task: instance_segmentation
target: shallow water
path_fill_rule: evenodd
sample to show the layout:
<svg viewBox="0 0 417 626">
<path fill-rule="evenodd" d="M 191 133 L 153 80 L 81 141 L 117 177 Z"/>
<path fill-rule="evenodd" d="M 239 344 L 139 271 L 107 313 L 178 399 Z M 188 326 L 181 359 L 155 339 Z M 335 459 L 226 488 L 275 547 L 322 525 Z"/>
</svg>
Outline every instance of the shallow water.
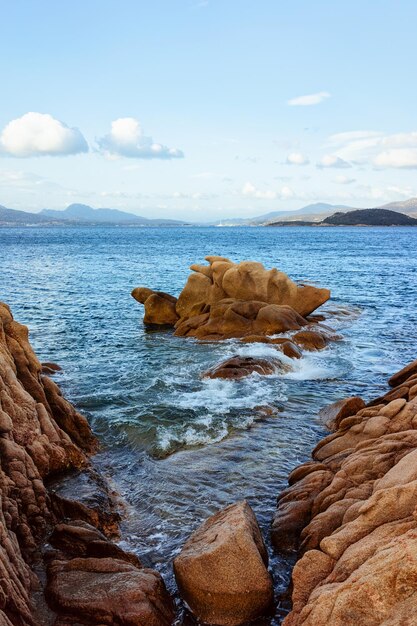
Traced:
<svg viewBox="0 0 417 626">
<path fill-rule="evenodd" d="M 124 545 L 139 554 L 145 564 L 158 567 L 173 590 L 171 560 L 187 537 L 204 518 L 229 503 L 246 497 L 255 510 L 266 538 L 277 496 L 292 468 L 309 457 L 312 448 L 324 433 L 316 417 L 321 406 L 346 395 L 358 394 L 369 398 L 382 392 L 388 375 L 415 357 L 417 229 L 407 228 L 208 228 L 202 229 L 74 228 L 0 228 L 0 298 L 11 306 L 16 319 L 29 325 L 32 343 L 41 360 L 54 360 L 64 368 L 57 380 L 64 392 L 89 419 L 104 445 L 96 461 L 128 503 L 127 515 L 123 523 Z M 185 282 L 191 262 L 203 262 L 205 254 L 219 254 L 235 260 L 254 259 L 287 272 L 294 279 L 315 282 L 332 290 L 332 300 L 324 306 L 328 323 L 345 337 L 321 353 L 309 354 L 298 362 L 283 358 L 283 370 L 270 377 L 253 376 L 242 381 L 202 380 L 199 374 L 217 362 L 232 355 L 277 356 L 276 350 L 263 344 L 203 343 L 173 337 L 170 332 L 146 332 L 141 322 L 144 309 L 129 296 L 132 288 L 141 284 L 177 295 Z M 278 593 L 287 584 L 289 565 L 272 555 L 271 565 Z M 272 406 L 271 416 L 260 409 Z M 280 621 L 280 609 L 272 623 Z"/>
</svg>

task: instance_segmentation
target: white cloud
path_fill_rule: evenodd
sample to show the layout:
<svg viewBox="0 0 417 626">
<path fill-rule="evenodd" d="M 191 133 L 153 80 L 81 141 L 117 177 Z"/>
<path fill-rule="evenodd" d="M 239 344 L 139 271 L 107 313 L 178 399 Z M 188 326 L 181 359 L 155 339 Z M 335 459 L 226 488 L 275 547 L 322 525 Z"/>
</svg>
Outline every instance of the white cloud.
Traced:
<svg viewBox="0 0 417 626">
<path fill-rule="evenodd" d="M 259 199 L 275 199 L 277 196 L 277 192 L 270 190 L 265 190 L 265 191 L 257 189 L 251 182 L 246 182 L 242 189 L 242 195 L 248 196 Z"/>
<path fill-rule="evenodd" d="M 340 158 L 358 163 L 368 163 L 379 168 L 417 168 L 417 132 L 386 134 L 375 131 L 352 131 L 354 132 L 339 133 L 330 137 L 328 142 L 334 149 L 335 154 Z"/>
<path fill-rule="evenodd" d="M 331 97 L 330 93 L 324 91 L 316 93 L 297 97 L 296 97 L 287 101 L 288 106 L 309 106 L 316 105 L 322 102 L 326 99 Z"/>
<path fill-rule="evenodd" d="M 86 140 L 77 128 L 70 128 L 65 124 L 48 114 L 43 114 L 35 112 L 28 112 L 21 117 L 10 121 L 2 130 L 0 136 L 0 154 L 13 157 L 60 156 L 75 154 L 89 151 Z"/>
<path fill-rule="evenodd" d="M 338 184 L 348 185 L 353 183 L 357 180 L 354 178 L 353 178 L 343 175 L 337 175 L 332 181 Z"/>
<path fill-rule="evenodd" d="M 336 155 L 332 154 L 325 154 L 320 160 L 317 164 L 317 168 L 334 168 L 341 169 L 348 168 L 352 167 L 351 164 Z"/>
<path fill-rule="evenodd" d="M 309 158 L 301 153 L 294 152 L 292 153 L 291 153 L 287 156 L 286 163 L 290 165 L 297 165 L 301 166 L 306 165 L 309 163 Z"/>
<path fill-rule="evenodd" d="M 182 151 L 176 148 L 169 148 L 153 141 L 152 137 L 144 135 L 143 131 L 138 121 L 134 118 L 120 118 L 112 122 L 111 127 L 111 132 L 103 137 L 97 140 L 100 151 L 109 157 L 122 157 L 148 159 L 168 159 L 181 158 L 184 156 Z"/>
<path fill-rule="evenodd" d="M 417 169 L 417 149 L 408 149 L 404 148 L 402 149 L 395 149 L 387 150 L 377 154 L 373 162 L 375 166 L 382 168 L 416 169 Z"/>
<path fill-rule="evenodd" d="M 268 190 L 260 190 L 254 185 L 250 182 L 246 182 L 242 188 L 241 193 L 246 196 L 258 199 L 266 200 L 281 199 L 287 199 L 293 197 L 294 193 L 292 189 L 288 186 L 283 186 L 280 191 Z"/>
</svg>

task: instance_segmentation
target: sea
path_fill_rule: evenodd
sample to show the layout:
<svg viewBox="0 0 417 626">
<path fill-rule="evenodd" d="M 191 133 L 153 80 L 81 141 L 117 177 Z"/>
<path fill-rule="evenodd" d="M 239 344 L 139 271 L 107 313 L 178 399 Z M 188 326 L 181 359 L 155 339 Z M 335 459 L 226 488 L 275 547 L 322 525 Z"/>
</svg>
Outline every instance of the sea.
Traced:
<svg viewBox="0 0 417 626">
<path fill-rule="evenodd" d="M 318 415 L 322 407 L 345 396 L 358 395 L 368 400 L 385 392 L 387 377 L 417 357 L 417 229 L 399 227 L 305 228 L 301 227 L 165 228 L 104 227 L 0 227 L 0 300 L 10 305 L 15 318 L 29 327 L 31 343 L 41 361 L 56 361 L 63 369 L 55 378 L 67 398 L 88 418 L 102 445 L 93 462 L 124 500 L 121 546 L 138 554 L 144 565 L 160 570 L 170 590 L 176 593 L 171 562 L 191 533 L 210 515 L 229 504 L 246 498 L 255 511 L 270 553 L 270 569 L 275 581 L 277 604 L 275 616 L 258 624 L 279 624 L 289 607 L 284 595 L 295 556 L 282 557 L 273 553 L 268 534 L 278 494 L 286 487 L 288 475 L 297 465 L 309 459 L 316 442 L 326 434 Z M 253 375 L 240 381 L 202 379 L 203 371 L 233 355 L 277 357 L 276 349 L 264 344 L 243 344 L 236 341 L 201 343 L 194 340 L 173 337 L 171 330 L 147 330 L 143 324 L 143 307 L 129 295 L 134 287 L 144 286 L 178 295 L 187 279 L 191 263 L 203 263 L 206 255 L 223 255 L 234 261 L 255 260 L 286 272 L 292 279 L 330 288 L 332 297 L 320 310 L 342 338 L 320 352 L 305 353 L 299 361 L 281 357 L 282 365 L 273 376 Z M 192 624 L 179 603 L 177 624 Z"/>
</svg>

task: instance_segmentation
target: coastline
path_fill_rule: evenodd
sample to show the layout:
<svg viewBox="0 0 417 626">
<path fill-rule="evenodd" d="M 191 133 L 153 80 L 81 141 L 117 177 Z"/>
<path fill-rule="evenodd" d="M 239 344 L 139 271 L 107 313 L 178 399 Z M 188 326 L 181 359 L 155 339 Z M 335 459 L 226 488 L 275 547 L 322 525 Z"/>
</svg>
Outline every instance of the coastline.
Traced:
<svg viewBox="0 0 417 626">
<path fill-rule="evenodd" d="M 1 432 L 3 481 L 2 564 L 8 573 L 1 583 L 9 598 L 2 610 L 5 625 L 15 624 L 16 612 L 21 624 L 33 626 L 41 624 L 68 623 L 96 623 L 96 614 L 104 624 L 118 618 L 121 624 L 173 624 L 173 604 L 158 573 L 142 567 L 136 555 L 125 552 L 113 542 L 118 536 L 119 510 L 106 482 L 92 467 L 87 457 L 97 449 L 97 443 L 84 419 L 62 397 L 57 387 L 45 373 L 51 374 L 51 364 L 42 367 L 31 350 L 26 328 L 13 321 L 7 308 L 2 304 L 2 381 L 13 393 L 14 407 L 2 397 Z M 280 494 L 272 529 L 272 539 L 276 550 L 288 555 L 298 549 L 298 558 L 292 573 L 292 609 L 282 623 L 286 626 L 307 626 L 328 623 L 330 614 L 335 625 L 383 623 L 402 624 L 407 611 L 408 586 L 393 585 L 398 576 L 409 577 L 417 566 L 413 550 L 417 542 L 417 523 L 413 515 L 417 502 L 417 471 L 413 462 L 417 449 L 417 365 L 417 360 L 390 378 L 391 389 L 356 412 L 351 410 L 359 405 L 347 400 L 327 409 L 326 418 L 337 428 L 315 446 L 312 460 L 296 468 L 289 476 L 289 488 Z M 124 580 L 130 611 L 137 612 L 133 623 L 100 596 L 100 584 L 94 598 L 86 598 L 80 590 L 81 581 L 86 588 L 105 574 L 106 586 Z M 10 458 L 22 459 L 30 471 L 26 475 L 32 482 L 29 499 L 22 493 L 29 488 Z M 378 597 L 377 605 L 364 602 L 357 585 L 365 594 Z M 136 595 L 142 584 L 140 608 Z M 41 440 L 31 445 L 31 433 Z M 50 459 L 46 465 L 45 449 Z M 380 571 L 381 558 L 385 569 Z"/>
<path fill-rule="evenodd" d="M 389 381 L 391 389 L 356 412 L 348 407 L 356 404 L 348 399 L 328 408 L 327 415 L 335 427 L 334 432 L 320 441 L 312 453 L 312 460 L 296 468 L 289 476 L 289 487 L 279 495 L 277 508 L 272 526 L 272 540 L 277 550 L 298 551 L 298 558 L 292 574 L 292 610 L 283 622 L 283 626 L 313 626 L 330 623 L 334 626 L 348 626 L 356 624 L 412 625 L 414 617 L 410 616 L 415 600 L 415 577 L 417 569 L 417 525 L 416 516 L 417 494 L 417 360 L 392 376 Z"/>
</svg>

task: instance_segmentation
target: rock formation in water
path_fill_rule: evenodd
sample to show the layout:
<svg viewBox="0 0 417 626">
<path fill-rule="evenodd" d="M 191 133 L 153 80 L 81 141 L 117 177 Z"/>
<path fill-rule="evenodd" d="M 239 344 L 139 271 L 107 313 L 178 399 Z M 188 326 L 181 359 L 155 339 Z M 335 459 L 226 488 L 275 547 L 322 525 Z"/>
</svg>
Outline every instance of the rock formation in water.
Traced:
<svg viewBox="0 0 417 626">
<path fill-rule="evenodd" d="M 169 626 L 173 617 L 172 605 L 161 578 L 156 572 L 142 568 L 138 559 L 117 547 L 106 535 L 117 530 L 117 514 L 105 484 L 89 465 L 88 454 L 97 450 L 97 442 L 86 420 L 62 396 L 59 389 L 52 379 L 42 373 L 42 366 L 29 344 L 27 328 L 14 321 L 8 306 L 0 303 L 0 625 L 5 626 L 36 626 L 74 624 L 117 624 L 127 626 Z M 71 470 L 72 491 L 62 485 L 58 477 Z M 48 372 L 57 368 L 47 364 Z"/>
<path fill-rule="evenodd" d="M 309 285 L 297 285 L 285 274 L 276 269 L 266 270 L 261 263 L 247 261 L 236 264 L 226 258 L 217 256 L 207 256 L 208 265 L 191 265 L 193 271 L 177 300 L 168 294 L 140 287 L 133 290 L 132 296 L 145 306 L 144 324 L 164 326 L 168 325 L 175 326 L 175 335 L 217 340 L 257 334 L 268 335 L 294 330 L 299 330 L 308 323 L 303 319 L 329 299 L 330 291 Z"/>
<path fill-rule="evenodd" d="M 255 373 L 262 375 L 271 375 L 283 369 L 281 361 L 276 361 L 259 358 L 234 356 L 206 371 L 203 375 L 204 378 L 240 379 Z"/>
<path fill-rule="evenodd" d="M 292 611 L 284 621 L 284 626 L 314 626 L 325 624 L 336 626 L 411 626 L 416 623 L 417 589 L 417 360 L 392 377 L 389 382 L 395 388 L 365 407 L 359 398 L 351 398 L 327 410 L 322 416 L 337 430 L 319 442 L 313 453 L 313 460 L 295 469 L 289 477 L 289 488 L 280 495 L 272 529 L 272 541 L 279 552 L 299 550 L 300 557 L 293 571 Z"/>
<path fill-rule="evenodd" d="M 268 557 L 263 538 L 254 514 L 245 500 L 225 508 L 208 519 L 190 538 L 174 561 L 174 572 L 180 593 L 196 617 L 203 622 L 223 626 L 236 626 L 250 621 L 269 612 L 273 603 L 273 588 L 272 579 L 267 569 Z"/>
</svg>

